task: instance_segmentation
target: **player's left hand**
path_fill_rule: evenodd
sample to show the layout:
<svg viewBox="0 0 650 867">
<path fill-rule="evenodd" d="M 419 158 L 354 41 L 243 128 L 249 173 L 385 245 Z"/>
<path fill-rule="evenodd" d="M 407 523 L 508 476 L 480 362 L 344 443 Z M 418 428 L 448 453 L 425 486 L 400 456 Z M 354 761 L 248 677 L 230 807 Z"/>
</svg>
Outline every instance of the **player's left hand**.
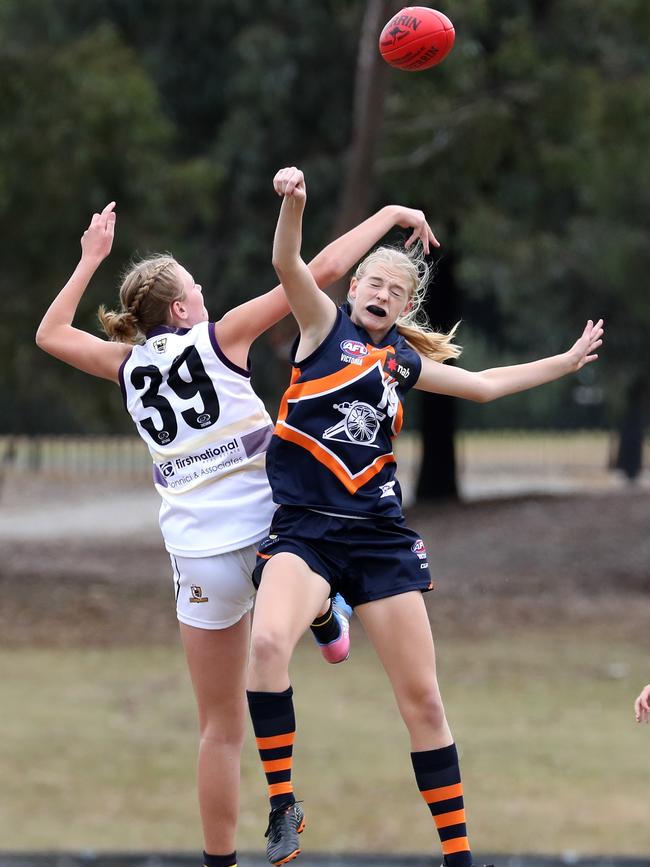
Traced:
<svg viewBox="0 0 650 867">
<path fill-rule="evenodd" d="M 598 359 L 598 355 L 594 351 L 603 344 L 602 337 L 604 333 L 603 319 L 599 319 L 595 324 L 590 319 L 587 323 L 582 335 L 568 352 L 572 365 L 574 371 L 580 370 L 584 365 Z"/>
<path fill-rule="evenodd" d="M 274 188 L 277 194 L 282 197 L 293 197 L 294 199 L 304 201 L 306 198 L 306 187 L 303 172 L 294 166 L 284 168 L 278 171 L 274 177 L 273 182 Z"/>
<path fill-rule="evenodd" d="M 427 255 L 430 250 L 430 246 L 436 247 L 440 247 L 440 245 L 427 221 L 424 213 L 420 210 L 405 207 L 401 206 L 397 206 L 398 212 L 396 219 L 396 225 L 405 228 L 412 228 L 413 232 L 405 243 L 406 250 L 412 246 L 416 241 L 421 240 L 424 251 Z"/>
<path fill-rule="evenodd" d="M 86 259 L 99 263 L 109 255 L 113 244 L 116 215 L 114 210 L 116 202 L 109 202 L 100 214 L 95 212 L 89 226 L 83 234 L 81 239 L 82 255 Z"/>
</svg>

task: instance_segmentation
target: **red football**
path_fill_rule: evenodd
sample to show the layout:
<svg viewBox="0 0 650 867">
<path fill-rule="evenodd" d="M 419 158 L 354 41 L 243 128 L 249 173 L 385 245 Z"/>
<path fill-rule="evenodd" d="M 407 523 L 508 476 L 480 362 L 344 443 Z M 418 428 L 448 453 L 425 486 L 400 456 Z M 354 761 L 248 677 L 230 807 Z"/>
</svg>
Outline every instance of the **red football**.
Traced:
<svg viewBox="0 0 650 867">
<path fill-rule="evenodd" d="M 386 62 L 399 69 L 410 71 L 420 71 L 438 64 L 447 56 L 453 45 L 455 37 L 455 32 L 452 22 L 442 13 L 432 8 L 419 6 L 407 6 L 391 18 L 382 30 L 379 41 L 379 48 L 381 55 Z"/>
</svg>

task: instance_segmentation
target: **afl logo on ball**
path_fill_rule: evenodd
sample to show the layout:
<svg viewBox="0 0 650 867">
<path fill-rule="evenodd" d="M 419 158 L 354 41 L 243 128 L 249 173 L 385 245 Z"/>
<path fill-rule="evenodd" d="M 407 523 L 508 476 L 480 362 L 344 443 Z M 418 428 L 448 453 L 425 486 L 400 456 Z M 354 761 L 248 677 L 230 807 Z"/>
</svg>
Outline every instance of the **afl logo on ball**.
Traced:
<svg viewBox="0 0 650 867">
<path fill-rule="evenodd" d="M 427 555 L 426 547 L 424 543 L 420 538 L 411 546 L 411 550 L 416 554 L 419 559 L 426 559 Z"/>
</svg>

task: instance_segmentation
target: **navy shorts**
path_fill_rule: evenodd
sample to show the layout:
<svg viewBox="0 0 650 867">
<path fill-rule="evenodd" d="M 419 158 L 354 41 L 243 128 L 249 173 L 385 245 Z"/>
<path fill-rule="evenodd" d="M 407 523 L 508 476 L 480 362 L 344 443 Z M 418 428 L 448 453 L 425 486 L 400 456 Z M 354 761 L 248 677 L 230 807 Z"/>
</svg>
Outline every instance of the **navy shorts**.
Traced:
<svg viewBox="0 0 650 867">
<path fill-rule="evenodd" d="M 340 592 L 352 607 L 372 601 L 415 590 L 424 591 L 431 590 L 432 586 L 426 549 L 420 537 L 406 526 L 403 518 L 358 519 L 330 516 L 294 506 L 280 506 L 275 512 L 269 534 L 259 545 L 257 563 L 252 577 L 257 587 L 261 579 L 263 567 L 274 554 L 288 552 L 297 555 L 315 572 L 323 577 L 332 587 L 332 595 Z"/>
</svg>

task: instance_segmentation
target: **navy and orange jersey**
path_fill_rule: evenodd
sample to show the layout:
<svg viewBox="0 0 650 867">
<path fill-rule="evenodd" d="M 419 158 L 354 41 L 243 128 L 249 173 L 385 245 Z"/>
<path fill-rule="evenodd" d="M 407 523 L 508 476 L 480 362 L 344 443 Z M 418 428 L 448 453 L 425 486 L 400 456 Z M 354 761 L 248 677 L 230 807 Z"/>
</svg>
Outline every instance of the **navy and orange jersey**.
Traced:
<svg viewBox="0 0 650 867">
<path fill-rule="evenodd" d="M 275 503 L 303 507 L 342 515 L 395 517 L 401 515 L 401 490 L 395 476 L 396 466 L 392 443 L 402 427 L 404 395 L 417 382 L 421 369 L 421 358 L 393 327 L 379 345 L 372 344 L 367 331 L 351 322 L 348 305 L 338 309 L 335 325 L 322 344 L 308 357 L 293 366 L 291 382 L 283 397 L 273 437 L 267 453 L 267 470 Z"/>
</svg>

